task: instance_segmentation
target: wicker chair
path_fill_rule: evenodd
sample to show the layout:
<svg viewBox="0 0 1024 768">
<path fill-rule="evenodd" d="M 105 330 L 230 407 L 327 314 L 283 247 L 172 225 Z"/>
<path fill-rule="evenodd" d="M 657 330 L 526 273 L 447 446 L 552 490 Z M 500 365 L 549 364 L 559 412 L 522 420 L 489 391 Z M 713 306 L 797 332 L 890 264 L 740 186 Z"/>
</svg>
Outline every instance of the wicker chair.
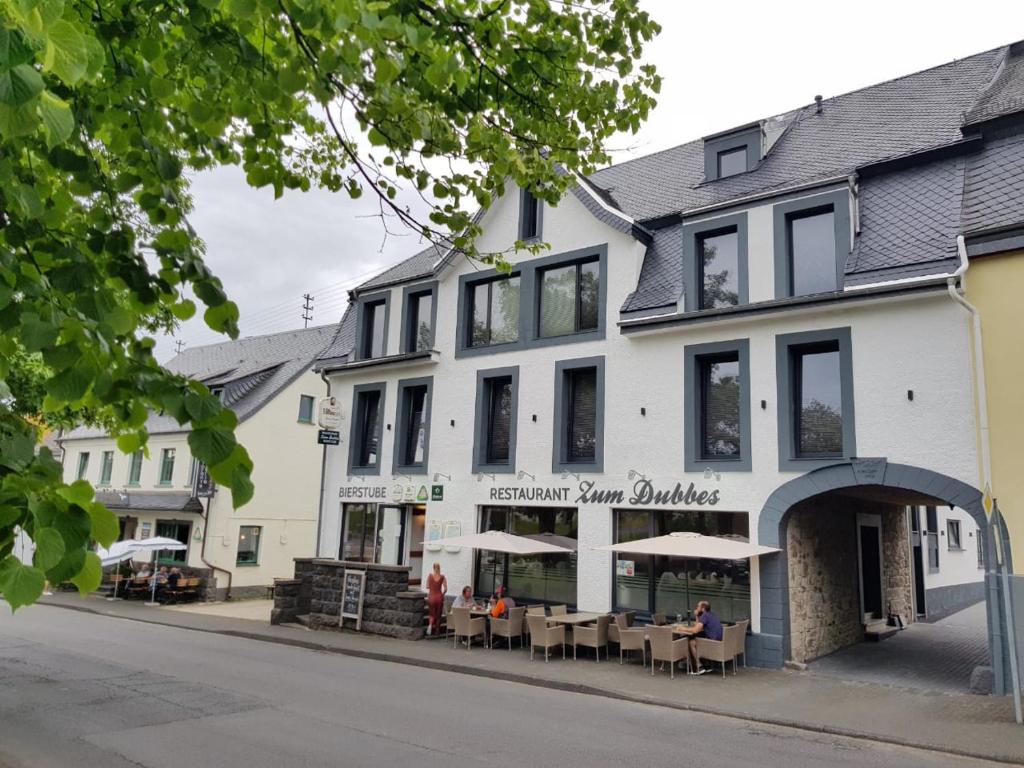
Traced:
<svg viewBox="0 0 1024 768">
<path fill-rule="evenodd" d="M 696 638 L 696 655 L 698 660 L 703 659 L 721 663 L 722 677 L 725 678 L 726 664 L 730 659 L 733 663 L 733 674 L 736 670 L 735 649 L 739 642 L 743 642 L 743 636 L 740 632 L 745 632 L 745 628 L 738 625 L 723 626 L 723 640 L 712 640 L 708 638 Z"/>
<path fill-rule="evenodd" d="M 654 675 L 654 661 L 665 661 L 670 663 L 670 677 L 674 679 L 674 669 L 677 662 L 688 658 L 687 639 L 683 638 L 674 641 L 672 628 L 667 626 L 652 626 L 647 630 L 651 645 L 652 659 L 651 674 Z"/>
<path fill-rule="evenodd" d="M 737 657 L 742 655 L 745 668 L 747 666 L 746 662 L 745 643 L 747 630 L 751 621 L 747 619 L 736 623 L 737 631 L 730 636 L 734 639 L 734 644 L 731 649 L 734 663 L 734 674 L 735 672 L 735 662 Z"/>
<path fill-rule="evenodd" d="M 611 630 L 614 629 L 619 647 L 620 657 L 620 666 L 623 662 L 623 651 L 641 650 L 643 665 L 646 666 L 646 647 L 647 643 L 645 630 L 641 627 L 633 628 L 629 627 L 629 616 L 618 613 L 615 617 L 615 624 L 609 628 L 609 637 L 611 637 Z"/>
<path fill-rule="evenodd" d="M 652 625 L 657 626 L 664 626 L 666 623 L 666 617 L 664 613 L 653 613 L 651 619 Z"/>
<path fill-rule="evenodd" d="M 509 651 L 512 651 L 512 637 L 519 638 L 522 645 L 523 622 L 527 609 L 526 607 L 518 607 L 510 609 L 508 618 L 506 619 L 491 617 L 491 649 L 494 645 L 495 637 L 502 637 L 507 638 Z"/>
<path fill-rule="evenodd" d="M 609 642 L 615 643 L 619 643 L 619 625 L 618 618 L 623 617 L 625 621 L 624 627 L 632 627 L 635 616 L 635 611 L 627 611 L 615 615 L 609 626 Z"/>
<path fill-rule="evenodd" d="M 578 626 L 574 628 L 573 636 L 574 660 L 577 660 L 577 647 L 581 645 L 595 649 L 595 660 L 600 661 L 600 648 L 604 648 L 606 652 L 606 661 L 608 657 L 608 633 L 611 616 L 599 616 L 593 626 Z"/>
<path fill-rule="evenodd" d="M 550 608 L 550 616 L 557 616 L 566 615 L 568 611 L 566 605 L 552 605 Z"/>
<path fill-rule="evenodd" d="M 563 652 L 563 660 L 566 656 L 565 643 L 566 645 L 565 627 L 561 625 L 553 626 L 548 626 L 544 616 L 527 615 L 526 619 L 530 629 L 530 657 L 533 661 L 535 647 L 539 647 L 545 649 L 545 662 L 548 661 L 550 648 L 561 645 Z"/>
<path fill-rule="evenodd" d="M 453 608 L 451 612 L 451 617 L 454 628 L 454 645 L 457 646 L 458 640 L 463 637 L 467 639 L 467 651 L 471 645 L 472 638 L 476 636 L 485 636 L 486 630 L 486 623 L 483 617 L 473 619 L 469 608 Z"/>
</svg>

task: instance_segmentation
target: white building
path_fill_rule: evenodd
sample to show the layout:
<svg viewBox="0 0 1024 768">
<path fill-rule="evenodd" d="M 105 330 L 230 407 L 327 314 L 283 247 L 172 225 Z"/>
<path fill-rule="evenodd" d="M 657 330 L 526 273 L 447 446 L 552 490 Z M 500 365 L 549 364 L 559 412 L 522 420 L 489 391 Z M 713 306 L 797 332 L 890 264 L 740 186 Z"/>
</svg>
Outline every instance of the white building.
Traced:
<svg viewBox="0 0 1024 768">
<path fill-rule="evenodd" d="M 705 597 L 725 620 L 751 618 L 750 661 L 767 665 L 812 659 L 863 638 L 866 626 L 895 612 L 907 619 L 936 617 L 983 598 L 987 539 L 980 495 L 968 327 L 964 310 L 948 290 L 960 263 L 957 240 L 965 164 L 985 147 L 985 137 L 965 142 L 959 122 L 999 68 L 1008 50 L 999 49 L 598 171 L 553 207 L 513 189 L 482 215 L 481 251 L 503 252 L 518 239 L 540 238 L 551 247 L 544 256 L 512 255 L 510 275 L 428 248 L 359 287 L 333 343 L 318 362 L 342 408 L 341 444 L 327 449 L 319 556 L 411 565 L 418 584 L 424 562 L 439 561 L 453 591 L 466 584 L 486 593 L 499 581 L 526 602 L 567 603 L 586 610 L 681 614 Z M 594 546 L 680 530 L 739 536 L 783 550 L 760 560 L 734 563 L 609 555 Z M 577 543 L 573 555 L 523 558 L 445 549 L 433 539 L 492 527 Z"/>
<path fill-rule="evenodd" d="M 171 370 L 207 384 L 238 415 L 237 440 L 246 447 L 254 463 L 255 496 L 246 506 L 234 511 L 229 490 L 213 486 L 201 465 L 190 456 L 187 430 L 170 416 L 155 414 L 148 419 L 148 453 L 121 454 L 114 440 L 96 428 L 78 428 L 63 436 L 65 480 L 86 479 L 97 488 L 97 497 L 119 516 L 122 538 L 172 537 L 189 545 L 185 552 L 158 552 L 160 564 L 177 564 L 213 575 L 217 596 L 265 596 L 275 577 L 291 576 L 294 558 L 314 553 L 322 452 L 317 442 L 316 407 L 325 390 L 324 382 L 312 370 L 312 363 L 337 331 L 335 325 L 247 338 L 184 350 L 166 365 Z"/>
</svg>

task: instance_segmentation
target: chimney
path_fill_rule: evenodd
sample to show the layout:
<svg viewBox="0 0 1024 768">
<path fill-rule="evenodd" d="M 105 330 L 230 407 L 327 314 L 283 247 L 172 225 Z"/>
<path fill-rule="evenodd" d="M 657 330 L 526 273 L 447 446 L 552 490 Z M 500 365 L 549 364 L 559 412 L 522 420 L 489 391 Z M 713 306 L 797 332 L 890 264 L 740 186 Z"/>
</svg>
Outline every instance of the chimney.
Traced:
<svg viewBox="0 0 1024 768">
<path fill-rule="evenodd" d="M 822 96 L 817 94 L 814 98 L 816 105 L 815 114 L 822 114 Z"/>
</svg>

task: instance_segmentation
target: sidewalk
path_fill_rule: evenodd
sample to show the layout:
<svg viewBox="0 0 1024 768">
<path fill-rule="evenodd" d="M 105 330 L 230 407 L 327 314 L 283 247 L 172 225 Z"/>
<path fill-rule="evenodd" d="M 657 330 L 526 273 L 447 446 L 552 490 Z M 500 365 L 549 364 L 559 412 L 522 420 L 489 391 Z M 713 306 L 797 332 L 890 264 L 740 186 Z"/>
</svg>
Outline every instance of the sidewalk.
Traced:
<svg viewBox="0 0 1024 768">
<path fill-rule="evenodd" d="M 95 595 L 83 599 L 72 593 L 60 593 L 43 599 L 39 604 L 81 610 L 103 615 L 386 661 L 501 679 L 514 682 L 712 714 L 1013 763 L 1024 763 L 1024 728 L 1013 723 L 1012 701 L 1007 698 L 942 693 L 836 679 L 788 670 L 739 669 L 738 675 L 669 678 L 667 671 L 652 676 L 637 663 L 620 667 L 614 654 L 611 662 L 596 663 L 591 655 L 576 662 L 555 657 L 546 665 L 541 658 L 531 663 L 527 651 L 475 647 L 470 650 L 437 640 L 410 642 L 348 632 L 312 631 L 290 626 L 270 626 L 264 622 L 148 607 L 138 602 L 109 602 Z"/>
</svg>

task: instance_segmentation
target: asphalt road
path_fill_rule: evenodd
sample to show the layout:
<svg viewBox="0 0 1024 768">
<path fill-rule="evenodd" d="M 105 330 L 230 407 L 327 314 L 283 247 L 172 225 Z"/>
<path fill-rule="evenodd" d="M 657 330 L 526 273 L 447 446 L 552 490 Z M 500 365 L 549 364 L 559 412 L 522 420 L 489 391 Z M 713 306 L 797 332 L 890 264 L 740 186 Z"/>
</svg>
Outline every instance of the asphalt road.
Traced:
<svg viewBox="0 0 1024 768">
<path fill-rule="evenodd" d="M 760 766 L 981 766 L 985 763 L 926 752 L 491 680 L 98 616 L 51 607 L 26 608 L 13 617 L 0 602 L 0 766 L 138 768 L 296 768 L 308 766 L 392 766 L 408 768 L 583 766 Z"/>
</svg>

